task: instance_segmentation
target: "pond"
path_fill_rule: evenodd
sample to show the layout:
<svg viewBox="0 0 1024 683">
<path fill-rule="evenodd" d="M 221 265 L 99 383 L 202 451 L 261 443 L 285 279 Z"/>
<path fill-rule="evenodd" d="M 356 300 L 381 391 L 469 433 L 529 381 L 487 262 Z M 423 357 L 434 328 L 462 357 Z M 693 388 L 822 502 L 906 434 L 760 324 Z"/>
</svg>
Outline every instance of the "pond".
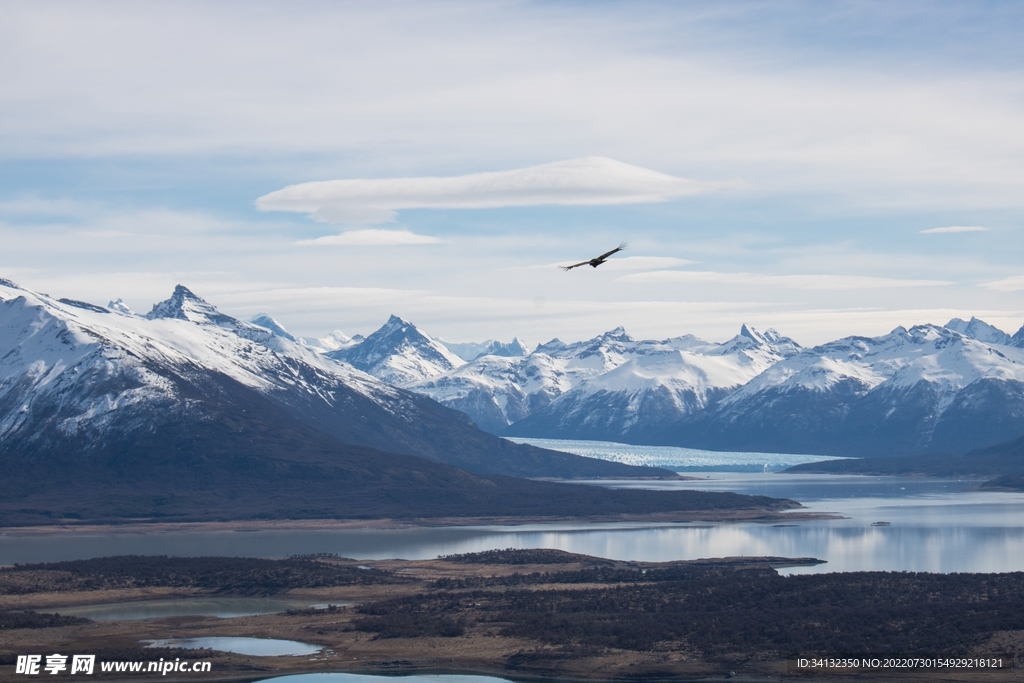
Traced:
<svg viewBox="0 0 1024 683">
<path fill-rule="evenodd" d="M 320 646 L 295 641 L 246 637 L 197 637 L 193 638 L 150 640 L 146 647 L 171 647 L 189 649 L 208 649 L 252 656 L 298 656 L 315 654 L 324 648 Z"/>
</svg>

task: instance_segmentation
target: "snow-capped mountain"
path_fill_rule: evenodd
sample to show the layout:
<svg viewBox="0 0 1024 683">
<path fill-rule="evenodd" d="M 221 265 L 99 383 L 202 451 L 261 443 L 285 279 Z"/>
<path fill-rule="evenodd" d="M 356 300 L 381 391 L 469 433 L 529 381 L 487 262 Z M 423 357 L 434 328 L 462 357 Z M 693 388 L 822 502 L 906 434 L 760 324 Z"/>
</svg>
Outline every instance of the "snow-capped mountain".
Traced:
<svg viewBox="0 0 1024 683">
<path fill-rule="evenodd" d="M 951 319 L 944 327 L 970 338 L 987 343 L 1007 345 L 1011 340 L 1011 335 L 973 316 L 968 322 L 958 318 Z"/>
<path fill-rule="evenodd" d="M 538 395 L 528 396 L 522 387 L 528 383 L 527 375 L 531 359 L 511 358 L 491 355 L 481 357 L 454 370 L 429 379 L 407 385 L 408 390 L 429 396 L 442 404 L 465 413 L 481 428 L 494 433 L 501 433 L 511 423 L 524 419 L 530 414 L 531 402 Z"/>
<path fill-rule="evenodd" d="M 262 327 L 272 332 L 277 336 L 293 342 L 297 341 L 279 322 L 267 313 L 260 312 L 248 320 L 253 324 Z"/>
<path fill-rule="evenodd" d="M 762 334 L 744 324 L 739 335 L 722 344 L 708 343 L 691 336 L 665 340 L 637 342 L 622 349 L 619 356 L 623 361 L 610 370 L 585 379 L 506 431 L 510 434 L 543 436 L 551 438 L 576 438 L 621 441 L 635 441 L 650 432 L 689 414 L 704 410 L 737 389 L 775 363 L 799 350 L 796 343 L 772 330 Z"/>
<path fill-rule="evenodd" d="M 979 341 L 947 327 L 924 325 L 907 329 L 899 327 L 887 335 L 874 338 L 850 337 L 809 349 L 777 363 L 705 412 L 693 415 L 653 436 L 649 441 L 718 449 L 765 449 L 782 452 L 807 452 L 844 455 L 887 455 L 938 450 L 957 453 L 1024 435 L 1024 351 L 1006 345 Z M 974 332 L 985 333 L 984 323 L 973 325 Z"/>
<path fill-rule="evenodd" d="M 296 341 L 300 344 L 310 349 L 320 353 L 326 353 L 351 346 L 361 342 L 365 339 L 360 335 L 350 337 L 340 330 L 334 330 L 322 338 L 310 337 L 299 337 Z"/>
<path fill-rule="evenodd" d="M 1024 324 L 1009 340 L 1008 345 L 1013 346 L 1019 348 L 1024 348 Z"/>
<path fill-rule="evenodd" d="M 530 351 L 528 345 L 515 336 L 510 343 L 503 343 L 492 339 L 481 343 L 455 343 L 442 340 L 438 340 L 447 348 L 465 361 L 472 361 L 483 356 L 490 355 L 508 357 L 522 357 L 528 355 Z"/>
<path fill-rule="evenodd" d="M 425 393 L 443 404 L 468 413 L 478 425 L 493 432 L 527 436 L 629 440 L 634 433 L 672 422 L 691 412 L 703 409 L 776 362 L 800 349 L 796 343 L 771 330 L 764 335 L 744 325 L 739 336 L 723 344 L 711 344 L 690 335 L 661 341 L 635 341 L 621 327 L 589 340 L 568 345 L 554 339 L 522 359 L 485 356 L 442 375 L 407 386 L 410 390 Z"/>
<path fill-rule="evenodd" d="M 330 358 L 343 361 L 377 378 L 395 386 L 404 387 L 416 382 L 445 373 L 463 365 L 465 361 L 411 323 L 392 315 L 384 325 L 361 342 L 326 354 Z"/>
<path fill-rule="evenodd" d="M 265 328 L 277 336 L 296 343 L 310 350 L 324 354 L 354 345 L 363 340 L 362 336 L 350 337 L 339 330 L 335 330 L 323 338 L 307 337 L 293 337 L 280 322 L 265 312 L 260 312 L 248 320 L 253 324 Z"/>
<path fill-rule="evenodd" d="M 478 430 L 461 414 L 380 381 L 348 365 L 334 361 L 259 326 L 232 318 L 180 285 L 145 317 L 116 314 L 109 309 L 70 299 L 56 299 L 20 288 L 10 281 L 0 279 L 0 457 L 35 463 L 51 458 L 133 458 L 139 443 L 161 436 L 146 452 L 177 453 L 182 457 L 204 457 L 193 436 L 217 426 L 218 442 L 231 439 L 234 457 L 244 457 L 250 439 L 271 439 L 275 433 L 313 433 L 325 443 L 351 444 L 444 462 L 479 472 L 544 476 L 543 471 L 582 474 L 607 463 L 517 446 Z M 292 447 L 282 446 L 285 458 Z"/>
<path fill-rule="evenodd" d="M 137 314 L 120 298 L 109 302 L 107 308 L 112 311 L 125 315 L 135 316 Z"/>
</svg>

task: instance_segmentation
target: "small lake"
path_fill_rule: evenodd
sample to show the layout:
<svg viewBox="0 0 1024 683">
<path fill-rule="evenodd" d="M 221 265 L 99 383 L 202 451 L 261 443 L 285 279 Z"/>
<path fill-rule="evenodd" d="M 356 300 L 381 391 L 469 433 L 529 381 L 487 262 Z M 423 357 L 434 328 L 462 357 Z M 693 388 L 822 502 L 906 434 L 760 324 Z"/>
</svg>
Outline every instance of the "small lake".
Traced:
<svg viewBox="0 0 1024 683">
<path fill-rule="evenodd" d="M 188 649 L 210 649 L 218 651 L 254 656 L 299 656 L 315 654 L 324 647 L 295 641 L 245 637 L 196 637 L 198 638 L 167 639 L 143 641 L 149 643 L 146 647 L 172 647 Z"/>
<path fill-rule="evenodd" d="M 839 515 L 844 519 L 787 521 L 783 523 L 575 523 L 387 529 L 344 529 L 142 533 L 63 533 L 32 536 L 0 535 L 0 564 L 44 562 L 127 554 L 190 556 L 217 555 L 282 558 L 294 554 L 331 553 L 369 561 L 388 558 L 429 559 L 442 555 L 508 548 L 553 548 L 612 559 L 662 561 L 733 556 L 817 557 L 828 564 L 784 570 L 793 573 L 869 570 L 955 572 L 991 572 L 1024 571 L 1024 493 L 972 491 L 978 482 L 922 478 L 837 476 L 765 472 L 775 456 L 758 461 L 755 454 L 744 454 L 755 471 L 703 471 L 691 473 L 699 479 L 678 481 L 603 481 L 576 485 L 729 491 L 795 499 L 808 511 Z M 888 522 L 890 526 L 871 526 L 877 522 Z"/>
<path fill-rule="evenodd" d="M 310 607 L 325 608 L 326 604 L 313 604 L 308 601 L 296 601 L 267 598 L 189 598 L 149 600 L 52 608 L 61 615 L 82 617 L 100 621 L 111 620 L 136 620 L 183 616 L 209 616 L 221 618 L 229 618 L 279 613 L 289 610 L 305 609 Z M 334 603 L 340 606 L 347 603 Z"/>
</svg>

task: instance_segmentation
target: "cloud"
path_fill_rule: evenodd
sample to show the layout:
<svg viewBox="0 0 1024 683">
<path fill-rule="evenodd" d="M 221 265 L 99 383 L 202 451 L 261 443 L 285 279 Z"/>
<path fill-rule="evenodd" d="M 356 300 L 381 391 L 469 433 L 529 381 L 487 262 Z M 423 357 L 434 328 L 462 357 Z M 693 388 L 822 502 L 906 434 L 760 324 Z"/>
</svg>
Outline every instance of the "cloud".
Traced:
<svg viewBox="0 0 1024 683">
<path fill-rule="evenodd" d="M 955 284 L 949 281 L 914 279 L 900 279 L 868 276 L 815 274 L 785 275 L 771 275 L 739 272 L 731 273 L 704 271 L 655 271 L 646 273 L 637 273 L 623 276 L 617 279 L 626 282 L 649 283 L 710 283 L 749 286 L 775 286 L 784 288 L 809 290 L 832 289 L 836 290 L 908 288 L 946 286 Z"/>
<path fill-rule="evenodd" d="M 940 227 L 927 229 L 918 231 L 921 234 L 948 234 L 957 233 L 980 232 L 989 231 L 989 228 L 981 226 L 949 226 L 947 227 Z"/>
<path fill-rule="evenodd" d="M 681 197 L 704 193 L 736 184 L 719 182 L 701 182 L 677 177 L 602 157 L 585 157 L 506 171 L 473 173 L 459 176 L 380 179 L 352 179 L 314 182 L 292 185 L 258 198 L 255 205 L 262 211 L 289 211 L 307 213 L 320 220 L 339 223 L 366 222 L 378 223 L 392 220 L 397 210 L 422 208 L 445 209 L 471 209 L 552 205 L 587 206 L 662 202 Z"/>
<path fill-rule="evenodd" d="M 304 245 L 357 246 L 388 246 L 434 244 L 441 243 L 441 239 L 433 236 L 421 235 L 405 230 L 364 229 L 360 230 L 347 231 L 336 235 L 323 236 L 318 238 L 299 241 L 295 244 Z"/>
<path fill-rule="evenodd" d="M 980 286 L 987 289 L 996 291 L 1005 292 L 1024 291 L 1024 275 L 1018 275 L 1005 278 L 999 280 L 981 283 Z"/>
<path fill-rule="evenodd" d="M 629 270 L 648 270 L 661 269 L 691 265 L 697 262 L 691 260 L 674 257 L 644 256 L 631 256 L 629 257 L 617 257 L 606 262 L 599 267 L 603 272 Z M 578 261 L 579 259 L 568 258 L 561 261 L 528 266 L 514 267 L 509 270 L 548 270 Z"/>
<path fill-rule="evenodd" d="M 694 264 L 692 260 L 670 257 L 646 256 L 630 256 L 626 257 L 619 257 L 611 259 L 599 267 L 604 271 L 633 270 L 648 270 L 669 268 Z"/>
</svg>

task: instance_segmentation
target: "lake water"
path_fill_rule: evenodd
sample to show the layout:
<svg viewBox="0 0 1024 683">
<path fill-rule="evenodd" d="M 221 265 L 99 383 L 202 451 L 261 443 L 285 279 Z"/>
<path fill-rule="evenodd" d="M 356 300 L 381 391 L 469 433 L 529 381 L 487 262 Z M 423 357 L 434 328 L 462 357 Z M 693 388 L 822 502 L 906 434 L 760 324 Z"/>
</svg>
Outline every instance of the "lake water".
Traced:
<svg viewBox="0 0 1024 683">
<path fill-rule="evenodd" d="M 69 533 L 36 536 L 0 535 L 0 564 L 54 561 L 123 554 L 214 555 L 269 557 L 325 552 L 367 560 L 392 558 L 421 559 L 501 548 L 551 548 L 615 559 L 662 561 L 734 556 L 814 557 L 828 561 L 824 565 L 786 570 L 793 573 L 868 570 L 956 571 L 987 572 L 1024 571 L 1024 493 L 971 491 L 977 482 L 918 478 L 800 475 L 766 472 L 763 467 L 776 461 L 771 456 L 754 472 L 701 472 L 699 481 L 600 482 L 608 486 L 729 491 L 791 498 L 805 505 L 807 511 L 841 515 L 844 519 L 788 521 L 784 523 L 658 524 L 632 523 L 554 524 L 393 529 L 283 530 L 244 532 L 105 533 L 101 534 Z M 749 453 L 748 466 L 759 462 Z M 888 522 L 890 526 L 871 526 L 876 522 Z"/>
<path fill-rule="evenodd" d="M 314 654 L 322 650 L 322 646 L 314 645 L 295 641 L 245 637 L 198 637 L 192 638 L 143 641 L 149 643 L 146 647 L 174 647 L 188 649 L 210 649 L 218 651 L 254 656 L 298 656 Z"/>
</svg>

